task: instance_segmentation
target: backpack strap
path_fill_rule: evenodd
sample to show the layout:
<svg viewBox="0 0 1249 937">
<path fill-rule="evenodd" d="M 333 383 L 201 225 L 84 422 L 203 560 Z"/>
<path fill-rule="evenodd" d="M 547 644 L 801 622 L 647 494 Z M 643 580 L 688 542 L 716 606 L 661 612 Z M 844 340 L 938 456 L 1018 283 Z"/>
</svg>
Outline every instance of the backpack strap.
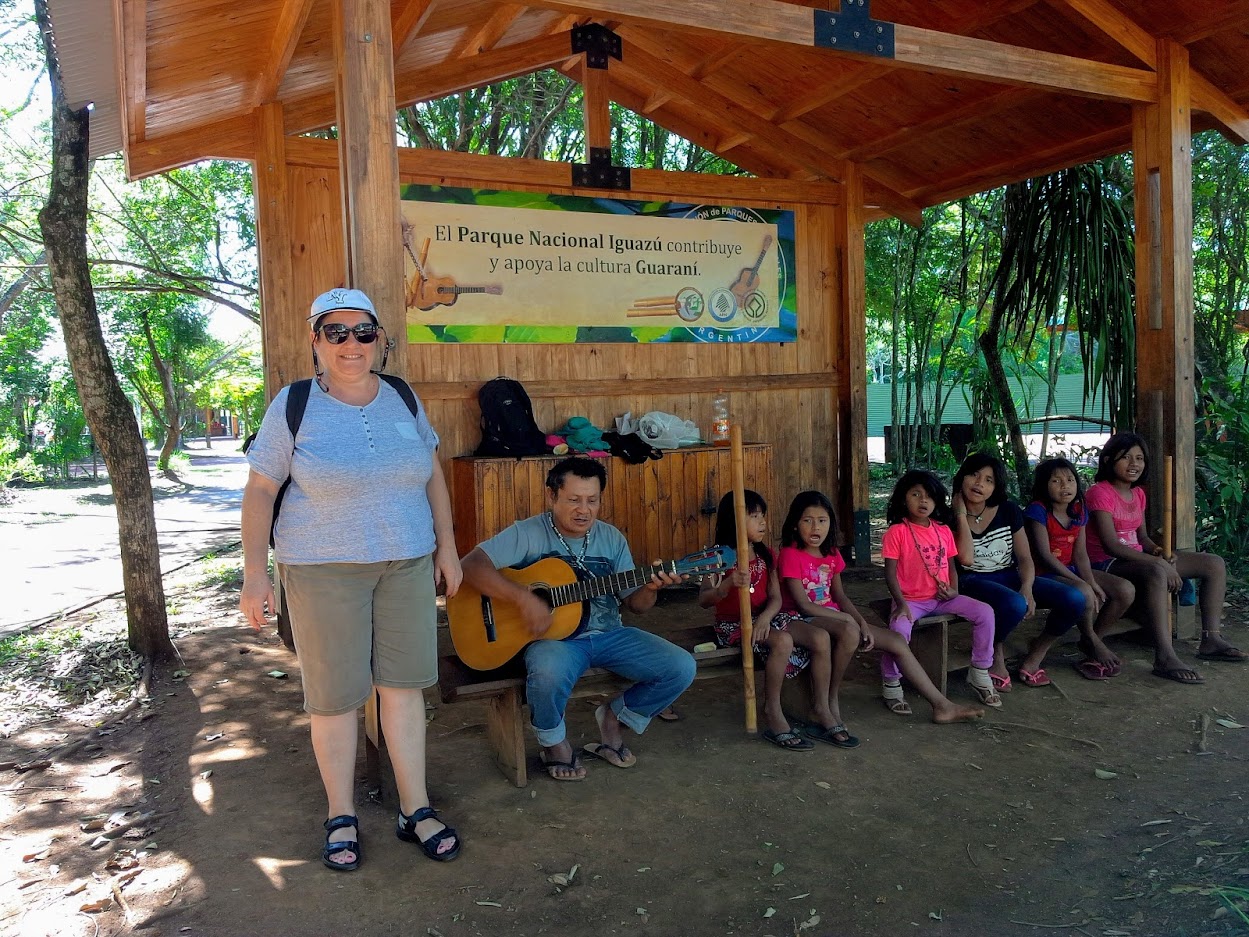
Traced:
<svg viewBox="0 0 1249 937">
<path fill-rule="evenodd" d="M 292 383 L 289 387 L 285 411 L 287 425 L 293 441 L 297 435 L 309 400 L 312 379 L 304 379 Z"/>
<path fill-rule="evenodd" d="M 378 372 L 377 376 L 393 388 L 400 396 L 412 414 L 414 418 L 419 418 L 420 410 L 416 397 L 409 383 L 401 378 L 394 375 Z"/>
</svg>

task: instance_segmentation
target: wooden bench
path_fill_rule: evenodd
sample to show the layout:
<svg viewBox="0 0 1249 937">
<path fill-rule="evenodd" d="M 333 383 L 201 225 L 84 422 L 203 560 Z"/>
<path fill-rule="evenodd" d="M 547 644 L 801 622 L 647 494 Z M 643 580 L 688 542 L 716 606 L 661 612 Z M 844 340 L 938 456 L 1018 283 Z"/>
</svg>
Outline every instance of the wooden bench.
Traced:
<svg viewBox="0 0 1249 937">
<path fill-rule="evenodd" d="M 468 669 L 453 653 L 439 659 L 439 684 L 443 702 L 448 704 L 467 701 L 484 701 L 488 704 L 487 737 L 497 764 L 505 777 L 517 787 L 526 787 L 528 779 L 525 734 L 528 722 L 524 714 L 525 670 L 519 657 L 493 672 Z M 694 653 L 694 646 L 711 640 L 712 631 L 709 625 L 657 633 L 693 654 L 697 665 L 696 680 L 741 673 L 741 653 L 739 648 L 716 649 Z M 629 682 L 604 669 L 592 667 L 577 683 L 571 698 L 612 694 L 628 686 Z"/>
<path fill-rule="evenodd" d="M 949 628 L 951 624 L 966 620 L 951 614 L 928 615 L 915 622 L 909 644 L 912 652 L 925 672 L 944 696 L 947 692 L 949 665 Z M 892 608 L 892 600 L 887 598 L 870 601 L 866 604 L 880 620 L 882 626 L 887 628 Z"/>
</svg>

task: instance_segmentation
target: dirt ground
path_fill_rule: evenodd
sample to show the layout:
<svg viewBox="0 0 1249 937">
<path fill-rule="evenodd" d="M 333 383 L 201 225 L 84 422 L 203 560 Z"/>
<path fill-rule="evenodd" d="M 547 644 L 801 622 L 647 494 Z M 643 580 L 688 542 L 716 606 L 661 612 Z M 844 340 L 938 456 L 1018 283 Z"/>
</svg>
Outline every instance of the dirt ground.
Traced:
<svg viewBox="0 0 1249 937">
<path fill-rule="evenodd" d="M 490 761 L 479 704 L 437 705 L 429 722 L 430 788 L 435 804 L 464 837 L 459 861 L 437 865 L 392 835 L 396 803 L 388 774 L 382 803 L 369 803 L 360 785 L 364 866 L 354 874 L 332 874 L 318 862 L 323 802 L 303 714 L 297 662 L 272 633 L 257 637 L 234 612 L 235 582 L 189 581 L 175 626 L 182 663 L 156 669 L 147 703 L 102 728 L 9 715 L 0 761 L 24 763 L 65 742 L 87 737 L 89 744 L 43 770 L 0 771 L 0 933 L 18 935 L 392 935 L 617 934 L 822 936 L 827 935 L 1221 935 L 1249 933 L 1249 923 L 1216 890 L 1249 888 L 1249 727 L 1248 665 L 1202 664 L 1206 685 L 1188 688 L 1152 678 L 1149 649 L 1121 639 L 1115 647 L 1128 660 L 1123 675 L 1105 684 L 1085 681 L 1073 671 L 1074 647 L 1059 644 L 1047 662 L 1060 688 L 1017 688 L 979 725 L 933 727 L 920 700 L 910 720 L 891 715 L 878 703 L 874 654 L 856 660 L 842 709 L 863 745 L 852 752 L 825 746 L 806 754 L 783 752 L 743 733 L 740 680 L 732 677 L 698 682 L 678 704 L 683 720 L 657 724 L 632 743 L 640 762 L 627 772 L 595 761 L 584 784 L 560 784 L 538 775 L 521 791 L 506 783 Z M 697 622 L 705 616 L 688 592 L 669 594 L 651 615 Z M 592 740 L 594 700 L 570 709 L 570 733 L 577 744 Z M 78 614 L 117 625 L 116 603 Z M 884 594 L 879 580 L 853 583 L 857 599 Z M 1229 634 L 1249 647 L 1249 632 L 1237 617 Z M 959 677 L 951 676 L 951 696 L 967 697 Z"/>
</svg>

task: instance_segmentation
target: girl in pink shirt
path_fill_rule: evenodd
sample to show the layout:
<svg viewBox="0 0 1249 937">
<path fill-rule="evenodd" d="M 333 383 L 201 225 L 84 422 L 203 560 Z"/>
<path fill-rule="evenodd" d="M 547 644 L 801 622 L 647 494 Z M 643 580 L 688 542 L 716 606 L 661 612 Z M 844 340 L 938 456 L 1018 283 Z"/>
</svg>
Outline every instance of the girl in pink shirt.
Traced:
<svg viewBox="0 0 1249 937">
<path fill-rule="evenodd" d="M 943 485 L 930 471 L 912 470 L 905 473 L 896 484 L 887 509 L 888 528 L 882 542 L 886 581 L 894 603 L 889 627 L 908 643 L 915 621 L 929 614 L 954 614 L 972 622 L 972 658 L 967 681 L 985 705 L 999 707 L 1003 704 L 988 673 L 994 657 L 994 612 L 988 604 L 959 594 L 956 566 L 957 547 L 951 530 L 937 519 L 946 512 L 946 493 Z M 898 658 L 887 653 L 882 660 L 883 697 L 887 706 L 896 714 L 909 715 L 911 711 L 904 697 Z"/>
<path fill-rule="evenodd" d="M 1142 436 L 1126 431 L 1112 436 L 1100 452 L 1095 483 L 1085 496 L 1090 515 L 1087 544 L 1093 567 L 1132 582 L 1145 608 L 1146 625 L 1155 637 L 1154 676 L 1185 684 L 1204 683 L 1199 673 L 1183 664 L 1171 642 L 1168 593 L 1179 591 L 1184 577 L 1199 580 L 1202 629 L 1197 658 L 1207 661 L 1244 662 L 1249 656 L 1230 644 L 1221 634 L 1221 618 L 1226 589 L 1225 562 L 1217 555 L 1177 550 L 1169 560 L 1163 548 L 1150 539 L 1144 520 L 1146 498 L 1143 486 L 1148 476 L 1148 447 Z"/>
<path fill-rule="evenodd" d="M 859 742 L 846 730 L 839 713 L 839 693 L 842 677 L 856 649 L 881 649 L 892 660 L 933 707 L 933 722 L 942 723 L 967 721 L 984 715 L 980 708 L 955 705 L 938 691 L 900 635 L 868 624 L 846 594 L 840 576 L 846 565 L 836 547 L 836 522 L 831 502 L 819 491 L 803 491 L 794 498 L 782 528 L 782 546 L 777 563 L 782 587 L 782 609 L 805 617 L 804 621 L 790 623 L 795 642 L 813 648 L 812 683 L 817 697 L 829 699 L 830 714 L 838 723 L 831 729 L 812 728 L 820 731 L 810 736 L 843 747 L 854 747 Z M 817 669 L 821 648 L 831 647 L 831 673 Z"/>
</svg>

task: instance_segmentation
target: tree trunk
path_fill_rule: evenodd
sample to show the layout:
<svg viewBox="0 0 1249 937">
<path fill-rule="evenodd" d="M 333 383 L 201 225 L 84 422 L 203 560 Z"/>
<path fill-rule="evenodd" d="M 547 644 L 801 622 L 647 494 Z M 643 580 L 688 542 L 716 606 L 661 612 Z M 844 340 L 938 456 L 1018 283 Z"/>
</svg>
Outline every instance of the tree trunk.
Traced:
<svg viewBox="0 0 1249 937">
<path fill-rule="evenodd" d="M 991 318 L 989 327 L 978 339 L 985 359 L 989 390 L 995 398 L 996 406 L 1007 426 L 1018 489 L 1021 498 L 1029 489 L 1029 462 L 1026 448 L 1020 428 L 1019 417 L 1001 357 L 1000 344 L 1000 321 L 995 313 Z"/>
<path fill-rule="evenodd" d="M 35 0 L 35 10 L 45 53 L 52 92 L 52 165 L 49 198 L 39 215 L 40 228 L 47 250 L 50 276 L 70 365 L 88 423 L 107 466 L 118 518 L 120 550 L 127 607 L 130 648 L 150 659 L 165 659 L 175 654 L 169 635 L 148 464 L 136 418 L 116 376 L 103 337 L 93 293 L 86 248 L 89 168 L 88 163 L 88 109 L 71 110 L 66 103 L 58 64 L 50 43 L 51 28 L 46 0 Z"/>
</svg>

